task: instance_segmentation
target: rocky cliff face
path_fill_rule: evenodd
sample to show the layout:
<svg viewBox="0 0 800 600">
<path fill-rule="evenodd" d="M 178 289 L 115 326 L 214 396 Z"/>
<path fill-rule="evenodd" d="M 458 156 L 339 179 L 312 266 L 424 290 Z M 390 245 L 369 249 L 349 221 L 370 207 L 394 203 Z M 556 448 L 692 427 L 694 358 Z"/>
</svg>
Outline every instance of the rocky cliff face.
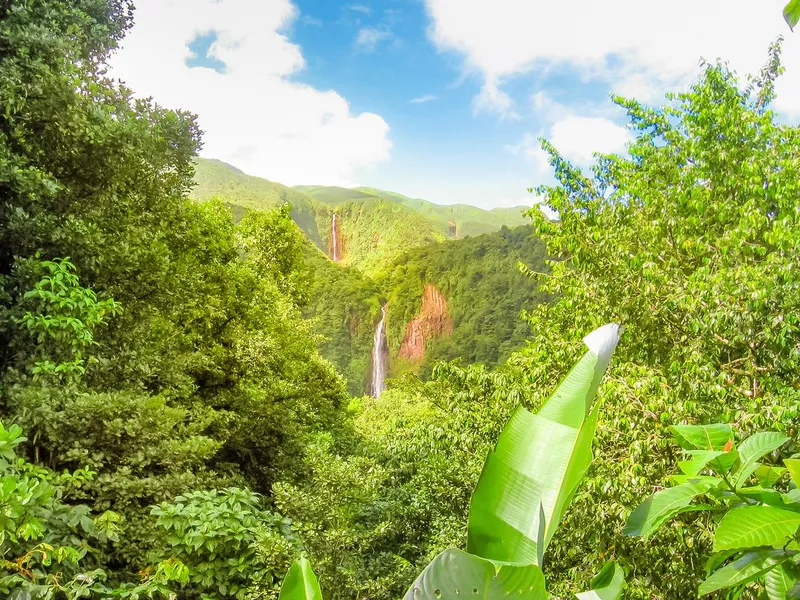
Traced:
<svg viewBox="0 0 800 600">
<path fill-rule="evenodd" d="M 420 314 L 408 324 L 406 332 L 398 354 L 400 358 L 408 360 L 421 360 L 424 356 L 426 343 L 432 339 L 452 334 L 452 320 L 448 312 L 446 300 L 440 291 L 434 285 L 428 284 L 425 287 Z"/>
</svg>

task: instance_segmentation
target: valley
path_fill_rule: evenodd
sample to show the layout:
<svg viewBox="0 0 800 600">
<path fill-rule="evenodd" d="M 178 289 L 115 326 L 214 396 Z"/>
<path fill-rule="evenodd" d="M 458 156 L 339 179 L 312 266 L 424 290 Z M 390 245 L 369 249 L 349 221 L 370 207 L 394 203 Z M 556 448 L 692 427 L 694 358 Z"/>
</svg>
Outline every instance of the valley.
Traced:
<svg viewBox="0 0 800 600">
<path fill-rule="evenodd" d="M 306 256 L 311 272 L 311 297 L 303 311 L 320 337 L 319 349 L 347 379 L 350 393 L 357 395 L 383 390 L 383 380 L 411 372 L 428 377 L 435 362 L 460 359 L 464 364 L 479 363 L 497 365 L 526 342 L 527 330 L 519 315 L 545 299 L 531 278 L 524 277 L 517 266 L 520 262 L 537 271 L 546 270 L 544 246 L 534 239 L 522 207 L 487 210 L 465 205 L 446 206 L 373 188 L 353 189 L 317 186 L 286 186 L 247 175 L 229 164 L 200 158 L 196 161 L 195 188 L 190 195 L 200 202 L 217 199 L 229 207 L 236 221 L 250 210 L 274 209 L 288 202 L 292 218 L 308 240 Z M 375 373 L 380 373 L 380 385 L 375 385 Z"/>
</svg>

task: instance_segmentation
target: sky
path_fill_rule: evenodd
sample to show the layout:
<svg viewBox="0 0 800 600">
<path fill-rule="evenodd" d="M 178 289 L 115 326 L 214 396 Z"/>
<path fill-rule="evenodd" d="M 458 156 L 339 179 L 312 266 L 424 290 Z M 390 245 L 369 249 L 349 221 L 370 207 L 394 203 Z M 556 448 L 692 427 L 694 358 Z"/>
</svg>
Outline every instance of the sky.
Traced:
<svg viewBox="0 0 800 600">
<path fill-rule="evenodd" d="M 134 27 L 112 60 L 112 73 L 142 97 L 154 97 L 163 106 L 195 112 L 205 136 L 202 156 L 224 160 L 247 173 L 289 185 L 371 186 L 444 204 L 465 203 L 485 207 L 531 205 L 537 200 L 526 189 L 552 182 L 552 174 L 537 139 L 547 138 L 568 158 L 584 168 L 592 164 L 594 152 L 622 152 L 632 137 L 623 112 L 610 101 L 611 94 L 630 96 L 657 106 L 666 92 L 684 90 L 698 74 L 700 59 L 725 59 L 742 75 L 757 72 L 766 61 L 769 44 L 783 34 L 785 74 L 778 83 L 775 107 L 787 122 L 800 120 L 800 32 L 790 32 L 780 13 L 786 0 L 673 0 L 668 3 L 633 0 L 367 0 L 137 0 Z"/>
</svg>

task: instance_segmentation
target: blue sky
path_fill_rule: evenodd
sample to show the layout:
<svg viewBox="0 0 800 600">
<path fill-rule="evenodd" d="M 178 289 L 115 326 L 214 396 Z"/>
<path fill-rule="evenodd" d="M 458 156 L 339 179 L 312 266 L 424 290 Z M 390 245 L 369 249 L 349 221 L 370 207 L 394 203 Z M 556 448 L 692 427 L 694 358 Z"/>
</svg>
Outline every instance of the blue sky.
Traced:
<svg viewBox="0 0 800 600">
<path fill-rule="evenodd" d="M 576 163 L 589 165 L 592 151 L 622 151 L 632 134 L 626 130 L 624 114 L 608 100 L 612 91 L 657 102 L 667 90 L 684 87 L 697 72 L 698 58 L 723 56 L 744 72 L 756 70 L 765 59 L 768 43 L 782 32 L 788 39 L 784 54 L 788 71 L 777 101 L 788 115 L 800 112 L 800 79 L 795 68 L 800 49 L 780 18 L 781 0 L 766 0 L 757 7 L 745 0 L 674 1 L 669 12 L 631 0 L 608 0 L 601 11 L 593 0 L 576 0 L 568 5 L 542 0 L 366 0 L 356 3 L 333 0 L 139 0 L 136 27 L 114 63 L 114 72 L 142 95 L 151 95 L 167 106 L 195 111 L 206 134 L 204 155 L 225 160 L 252 174 L 289 184 L 370 185 L 444 203 L 464 202 L 489 207 L 534 202 L 525 188 L 552 180 L 535 138 L 545 135 Z"/>
</svg>

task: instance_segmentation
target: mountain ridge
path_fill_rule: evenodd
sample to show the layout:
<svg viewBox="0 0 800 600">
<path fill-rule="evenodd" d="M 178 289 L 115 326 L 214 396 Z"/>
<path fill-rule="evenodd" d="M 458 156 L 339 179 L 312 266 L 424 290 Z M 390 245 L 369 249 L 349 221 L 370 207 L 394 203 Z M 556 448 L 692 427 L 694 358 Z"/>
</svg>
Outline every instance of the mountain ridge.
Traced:
<svg viewBox="0 0 800 600">
<path fill-rule="evenodd" d="M 413 199 L 398 193 L 374 188 L 346 188 L 334 186 L 288 186 L 262 178 L 248 175 L 234 166 L 219 160 L 198 158 L 196 162 L 195 185 L 189 195 L 199 202 L 218 197 L 231 208 L 235 219 L 241 218 L 246 211 L 276 208 L 287 202 L 292 206 L 291 217 L 323 254 L 328 255 L 331 247 L 332 218 L 335 212 L 341 232 L 341 254 L 339 262 L 345 266 L 355 266 L 371 276 L 387 267 L 405 251 L 432 243 L 494 232 L 504 227 L 514 227 L 526 224 L 521 207 L 486 209 L 465 204 L 444 205 L 421 199 Z"/>
</svg>

